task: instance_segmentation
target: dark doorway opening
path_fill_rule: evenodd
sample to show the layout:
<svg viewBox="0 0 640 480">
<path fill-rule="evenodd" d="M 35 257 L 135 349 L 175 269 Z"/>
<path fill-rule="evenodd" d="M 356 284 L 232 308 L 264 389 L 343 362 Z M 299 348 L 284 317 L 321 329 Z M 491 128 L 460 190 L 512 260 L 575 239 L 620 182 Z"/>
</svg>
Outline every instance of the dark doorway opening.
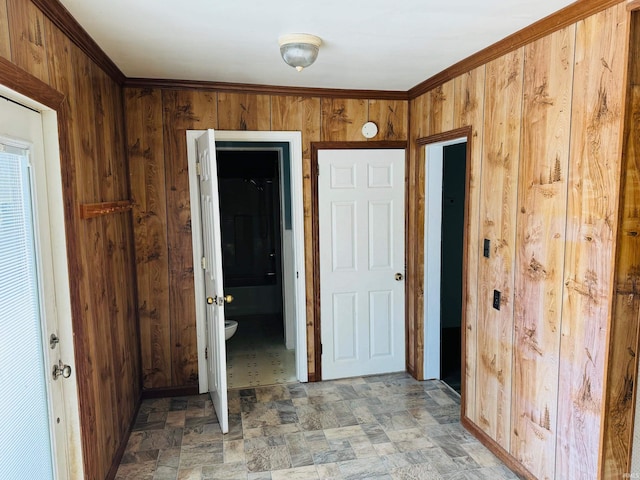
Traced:
<svg viewBox="0 0 640 480">
<path fill-rule="evenodd" d="M 461 330 L 463 299 L 462 290 L 464 223 L 466 175 L 466 143 L 460 143 L 443 147 L 443 167 L 441 251 L 441 321 L 440 378 L 459 393 L 461 389 Z"/>
</svg>

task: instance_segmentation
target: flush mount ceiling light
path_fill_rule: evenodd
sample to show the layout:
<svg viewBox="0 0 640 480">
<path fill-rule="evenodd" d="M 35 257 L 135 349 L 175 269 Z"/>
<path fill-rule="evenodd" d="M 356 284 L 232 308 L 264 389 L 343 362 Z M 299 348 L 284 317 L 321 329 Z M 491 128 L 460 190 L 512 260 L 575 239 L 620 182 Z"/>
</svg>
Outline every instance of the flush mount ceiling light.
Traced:
<svg viewBox="0 0 640 480">
<path fill-rule="evenodd" d="M 300 71 L 314 63 L 316 59 L 322 42 L 320 38 L 316 36 L 308 34 L 288 34 L 280 37 L 279 41 L 281 56 L 286 63 Z"/>
</svg>

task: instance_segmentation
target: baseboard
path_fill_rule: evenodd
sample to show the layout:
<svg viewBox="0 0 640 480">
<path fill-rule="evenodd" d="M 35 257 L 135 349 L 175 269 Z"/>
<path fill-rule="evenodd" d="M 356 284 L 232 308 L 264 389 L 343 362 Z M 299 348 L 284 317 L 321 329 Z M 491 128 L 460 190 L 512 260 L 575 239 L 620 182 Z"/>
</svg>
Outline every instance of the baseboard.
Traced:
<svg viewBox="0 0 640 480">
<path fill-rule="evenodd" d="M 197 385 L 192 386 L 174 387 L 167 387 L 147 389 L 143 389 L 142 394 L 142 400 L 147 399 L 167 397 L 188 396 L 195 395 L 199 395 L 199 389 Z"/>
<path fill-rule="evenodd" d="M 126 433 L 123 437 L 121 443 L 114 456 L 111 467 L 106 475 L 105 480 L 111 480 L 115 479 L 117 472 L 123 457 L 134 425 L 138 416 L 143 398 L 139 398 L 135 407 L 131 422 L 128 428 Z"/>
<path fill-rule="evenodd" d="M 524 479 L 529 480 L 536 480 L 536 477 L 524 467 L 508 452 L 484 432 L 470 420 L 466 416 L 462 416 L 460 420 L 463 427 L 466 429 L 497 457 L 509 468 Z"/>
</svg>

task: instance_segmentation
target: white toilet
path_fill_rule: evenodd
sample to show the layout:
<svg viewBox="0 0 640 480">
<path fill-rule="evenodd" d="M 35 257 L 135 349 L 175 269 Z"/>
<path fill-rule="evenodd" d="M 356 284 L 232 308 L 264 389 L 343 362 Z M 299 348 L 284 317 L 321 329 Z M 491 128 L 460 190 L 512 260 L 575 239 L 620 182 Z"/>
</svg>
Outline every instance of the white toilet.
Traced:
<svg viewBox="0 0 640 480">
<path fill-rule="evenodd" d="M 236 332 L 238 326 L 238 322 L 233 320 L 226 320 L 225 318 L 225 340 L 227 340 L 233 336 Z"/>
</svg>

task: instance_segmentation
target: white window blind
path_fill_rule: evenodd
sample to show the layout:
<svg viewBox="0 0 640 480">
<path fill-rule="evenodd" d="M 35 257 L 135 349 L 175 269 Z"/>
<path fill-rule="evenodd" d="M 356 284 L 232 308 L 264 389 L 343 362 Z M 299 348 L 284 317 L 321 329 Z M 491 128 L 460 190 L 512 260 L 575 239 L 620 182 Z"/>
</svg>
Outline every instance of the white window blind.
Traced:
<svg viewBox="0 0 640 480">
<path fill-rule="evenodd" d="M 0 143 L 0 330 L 2 334 L 0 346 L 0 479 L 6 480 L 31 479 L 53 479 L 53 474 L 49 422 L 46 375 L 43 357 L 43 347 L 32 210 L 28 160 L 28 150 L 17 148 Z"/>
</svg>

